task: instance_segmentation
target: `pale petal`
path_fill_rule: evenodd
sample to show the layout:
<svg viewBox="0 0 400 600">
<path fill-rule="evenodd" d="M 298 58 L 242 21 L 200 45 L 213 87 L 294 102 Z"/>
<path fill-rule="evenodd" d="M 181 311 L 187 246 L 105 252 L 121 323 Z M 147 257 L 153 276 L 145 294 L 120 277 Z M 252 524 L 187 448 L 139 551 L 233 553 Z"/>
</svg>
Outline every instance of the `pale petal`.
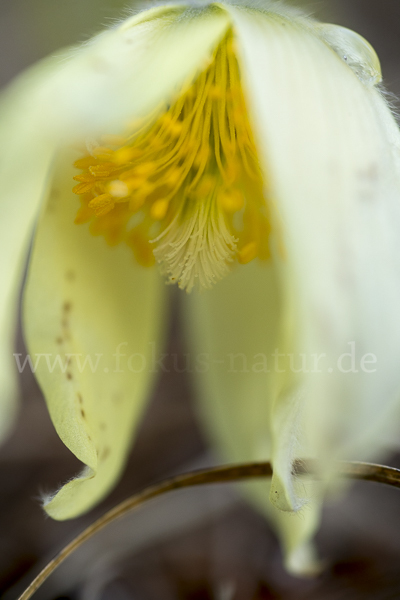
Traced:
<svg viewBox="0 0 400 600">
<path fill-rule="evenodd" d="M 114 133 L 133 121 L 147 116 L 154 110 L 161 109 L 179 93 L 184 85 L 188 85 L 211 57 L 213 51 L 229 25 L 229 16 L 215 6 L 200 10 L 186 9 L 182 6 L 163 6 L 144 12 L 118 26 L 95 37 L 85 46 L 71 51 L 70 56 L 60 60 L 58 71 L 38 88 L 31 101 L 36 108 L 38 121 L 48 134 L 61 140 L 74 139 L 100 133 Z"/>
<path fill-rule="evenodd" d="M 199 413 L 214 443 L 226 459 L 233 462 L 270 460 L 274 452 L 271 428 L 275 427 L 273 415 L 282 364 L 281 357 L 275 356 L 281 337 L 283 307 L 278 278 L 271 264 L 252 263 L 238 269 L 211 290 L 204 293 L 192 293 L 187 299 L 187 321 L 189 336 L 194 355 L 193 366 L 200 398 Z M 316 528 L 319 505 L 308 506 L 300 515 L 288 515 L 278 510 L 269 503 L 270 483 L 263 482 L 249 485 L 245 489 L 249 498 L 263 513 L 267 514 L 282 540 L 288 567 L 293 571 L 304 573 L 313 569 L 315 565 L 308 543 Z M 287 441 L 291 450 L 295 447 L 296 439 L 293 435 Z M 281 428 L 281 436 L 286 433 Z"/>
<path fill-rule="evenodd" d="M 270 406 L 270 399 L 274 394 L 274 379 L 271 375 L 271 356 L 278 343 L 280 309 L 278 281 L 272 267 L 254 263 L 237 269 L 212 289 L 203 293 L 194 292 L 185 299 L 188 306 L 188 332 L 196 354 L 195 375 L 204 398 L 200 411 L 207 418 L 208 428 L 217 429 L 216 439 L 222 451 L 228 452 L 233 460 L 243 460 L 270 459 L 271 447 L 268 433 Z M 247 426 L 242 426 L 245 417 Z"/>
<path fill-rule="evenodd" d="M 119 476 L 156 369 L 152 361 L 159 348 L 162 318 L 166 307 L 165 286 L 156 269 L 145 269 L 136 264 L 130 251 L 125 245 L 110 249 L 102 238 L 95 238 L 89 234 L 87 226 L 74 225 L 74 219 L 79 203 L 72 192 L 73 160 L 71 153 L 63 153 L 55 169 L 55 176 L 47 203 L 36 232 L 25 297 L 24 315 L 26 338 L 32 362 L 37 366 L 36 375 L 46 397 L 51 417 L 60 437 L 73 453 L 87 466 L 80 476 L 66 484 L 46 505 L 46 511 L 53 517 L 59 519 L 71 518 L 87 510 L 103 497 Z"/>
<path fill-rule="evenodd" d="M 379 58 L 370 43 L 361 36 L 355 32 L 346 28 L 336 25 L 314 23 L 314 30 L 337 53 L 341 59 L 346 62 L 366 85 L 376 85 L 382 81 L 382 76 Z"/>
<path fill-rule="evenodd" d="M 19 80 L 13 88 L 2 94 L 0 105 L 0 134 L 1 138 L 0 157 L 0 329 L 0 440 L 7 432 L 14 417 L 16 405 L 15 401 L 16 391 L 15 364 L 13 353 L 18 304 L 19 288 L 23 274 L 32 229 L 40 201 L 47 184 L 47 174 L 52 155 L 52 149 L 46 140 L 37 138 L 29 100 L 31 91 L 37 80 L 47 74 L 50 67 L 49 63 L 43 63 L 30 72 L 23 82 Z"/>
<path fill-rule="evenodd" d="M 0 297 L 0 318 L 2 337 L 1 357 L 2 379 L 1 428 L 6 430 L 12 417 L 12 397 L 14 393 L 14 374 L 11 347 L 14 329 L 18 287 L 33 223 L 40 201 L 44 194 L 49 163 L 56 148 L 72 141 L 82 141 L 87 134 L 114 133 L 113 128 L 123 128 L 127 123 L 146 115 L 169 100 L 203 68 L 228 25 L 229 17 L 218 8 L 209 8 L 197 19 L 197 11 L 184 11 L 183 7 L 168 6 L 156 8 L 129 19 L 121 25 L 95 38 L 84 47 L 61 53 L 56 58 L 46 61 L 20 78 L 11 88 L 1 107 L 1 127 L 4 158 L 1 167 L 3 226 L 3 257 L 7 259 L 2 268 L 2 285 Z"/>
<path fill-rule="evenodd" d="M 399 383 L 400 329 L 399 225 L 400 217 L 398 160 L 399 133 L 388 110 L 373 87 L 335 51 L 319 37 L 319 32 L 310 25 L 294 24 L 284 18 L 229 7 L 234 22 L 250 114 L 262 162 L 271 184 L 272 196 L 280 213 L 287 256 L 284 277 L 285 320 L 295 325 L 289 346 L 306 355 L 308 361 L 297 409 L 286 414 L 286 430 L 291 430 L 297 421 L 306 432 L 308 450 L 327 463 L 340 457 L 355 458 L 372 456 L 384 440 L 383 427 L 398 400 Z M 288 439 L 279 435 L 283 423 L 276 428 L 273 443 L 285 459 L 274 463 L 278 487 L 283 483 L 289 503 L 277 504 L 283 508 L 295 508 L 297 493 L 291 486 L 291 462 L 287 450 Z M 354 342 L 357 372 L 342 372 L 348 367 Z M 369 354 L 377 356 L 377 364 L 360 362 L 373 358 Z M 312 361 L 323 354 L 317 365 Z"/>
</svg>

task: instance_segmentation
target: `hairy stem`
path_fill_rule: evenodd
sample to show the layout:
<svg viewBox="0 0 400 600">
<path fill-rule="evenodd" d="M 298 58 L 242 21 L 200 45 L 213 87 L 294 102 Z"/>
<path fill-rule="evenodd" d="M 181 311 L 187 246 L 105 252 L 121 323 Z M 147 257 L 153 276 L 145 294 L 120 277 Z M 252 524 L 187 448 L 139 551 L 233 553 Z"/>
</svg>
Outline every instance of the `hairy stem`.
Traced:
<svg viewBox="0 0 400 600">
<path fill-rule="evenodd" d="M 88 527 L 61 550 L 44 568 L 17 600 L 28 600 L 58 566 L 85 542 L 109 524 L 150 500 L 174 490 L 201 485 L 232 482 L 254 479 L 272 477 L 272 465 L 268 462 L 261 463 L 248 463 L 230 466 L 224 466 L 191 472 L 170 478 L 147 488 L 143 491 L 130 497 L 106 513 Z M 400 488 L 400 470 L 391 467 L 361 462 L 339 462 L 337 471 L 340 476 L 352 479 L 372 481 Z M 294 473 L 303 474 L 317 472 L 315 461 L 299 461 L 294 464 Z"/>
</svg>

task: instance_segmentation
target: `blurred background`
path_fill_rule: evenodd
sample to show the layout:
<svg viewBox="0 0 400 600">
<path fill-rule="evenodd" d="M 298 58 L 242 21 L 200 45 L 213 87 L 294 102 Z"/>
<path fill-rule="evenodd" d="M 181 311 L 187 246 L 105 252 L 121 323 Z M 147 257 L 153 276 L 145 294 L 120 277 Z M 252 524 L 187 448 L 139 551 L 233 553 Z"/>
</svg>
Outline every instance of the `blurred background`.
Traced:
<svg viewBox="0 0 400 600">
<path fill-rule="evenodd" d="M 316 580 L 303 580 L 288 576 L 283 570 L 277 541 L 265 520 L 242 501 L 230 486 L 215 486 L 211 489 L 188 491 L 158 502 L 112 527 L 81 550 L 56 573 L 35 597 L 50 600 L 58 598 L 86 600 L 163 600 L 186 599 L 196 600 L 339 599 L 381 599 L 400 598 L 400 491 L 361 482 L 353 486 L 346 498 L 327 504 L 317 542 L 327 568 Z M 194 391 L 187 373 L 173 373 L 174 369 L 160 377 L 133 448 L 124 476 L 108 499 L 88 515 L 71 522 L 58 523 L 45 517 L 38 502 L 41 492 L 53 490 L 80 470 L 80 466 L 54 433 L 43 399 L 32 375 L 25 371 L 21 380 L 21 407 L 16 429 L 0 450 L 0 593 L 7 599 L 15 599 L 42 566 L 69 540 L 108 508 L 140 489 L 171 474 L 209 464 L 214 460 L 196 420 Z M 37 60 L 61 47 L 83 41 L 124 14 L 129 3 L 124 0 L 0 0 L 0 85 L 4 86 L 19 72 Z M 400 3 L 394 0 L 323 0 L 316 2 L 290 2 L 307 8 L 319 18 L 355 29 L 372 43 L 381 59 L 385 84 L 389 91 L 400 95 Z M 179 294 L 175 294 L 168 352 L 184 359 L 185 348 L 179 316 Z M 20 331 L 15 345 L 17 352 L 25 352 Z M 388 463 L 400 467 L 400 459 L 395 454 Z"/>
</svg>

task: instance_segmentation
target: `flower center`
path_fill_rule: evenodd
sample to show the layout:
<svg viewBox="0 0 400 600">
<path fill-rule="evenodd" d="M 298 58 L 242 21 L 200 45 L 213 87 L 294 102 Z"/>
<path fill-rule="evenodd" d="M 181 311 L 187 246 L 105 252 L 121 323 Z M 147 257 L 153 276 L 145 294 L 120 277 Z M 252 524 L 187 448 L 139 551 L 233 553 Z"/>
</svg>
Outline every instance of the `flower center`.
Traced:
<svg viewBox="0 0 400 600">
<path fill-rule="evenodd" d="M 208 288 L 227 274 L 235 262 L 245 264 L 257 257 L 263 260 L 269 259 L 270 213 L 263 194 L 264 186 L 245 106 L 232 33 L 219 44 L 210 64 L 178 98 L 174 103 L 160 108 L 141 122 L 131 124 L 126 136 L 106 135 L 98 142 L 87 142 L 87 154 L 73 164 L 83 172 L 73 178 L 79 182 L 72 190 L 81 196 L 81 206 L 75 219 L 76 223 L 90 222 L 90 233 L 103 236 L 111 246 L 123 242 L 131 247 L 138 263 L 150 267 L 156 260 L 170 283 L 178 283 L 179 287 L 191 291 L 193 287 Z"/>
</svg>

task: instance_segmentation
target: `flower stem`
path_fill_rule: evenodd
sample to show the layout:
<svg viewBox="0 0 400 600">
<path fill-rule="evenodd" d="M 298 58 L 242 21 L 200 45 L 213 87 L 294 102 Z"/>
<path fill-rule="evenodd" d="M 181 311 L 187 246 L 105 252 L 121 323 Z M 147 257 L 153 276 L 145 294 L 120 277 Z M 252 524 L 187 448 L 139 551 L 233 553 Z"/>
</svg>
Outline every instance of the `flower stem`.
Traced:
<svg viewBox="0 0 400 600">
<path fill-rule="evenodd" d="M 85 542 L 109 524 L 150 500 L 156 497 L 178 489 L 209 484 L 234 482 L 252 479 L 272 477 L 272 465 L 268 462 L 262 463 L 247 463 L 230 466 L 223 466 L 191 472 L 173 477 L 147 488 L 143 491 L 130 497 L 110 510 L 89 526 L 61 550 L 43 569 L 17 600 L 28 600 L 59 565 Z M 342 477 L 359 480 L 373 481 L 400 488 L 400 470 L 391 467 L 361 462 L 340 462 L 337 466 L 337 474 Z M 303 474 L 317 472 L 316 461 L 296 461 L 293 469 L 296 474 Z"/>
</svg>

